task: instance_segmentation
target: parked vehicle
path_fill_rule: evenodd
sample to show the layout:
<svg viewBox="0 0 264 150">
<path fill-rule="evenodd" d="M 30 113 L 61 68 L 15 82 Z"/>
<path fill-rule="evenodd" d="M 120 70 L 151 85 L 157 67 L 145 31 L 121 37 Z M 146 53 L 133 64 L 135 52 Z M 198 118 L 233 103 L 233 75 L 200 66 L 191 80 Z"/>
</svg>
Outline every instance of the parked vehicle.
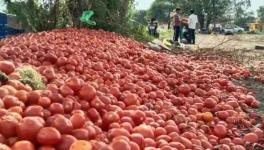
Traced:
<svg viewBox="0 0 264 150">
<path fill-rule="evenodd" d="M 245 31 L 245 29 L 235 25 L 226 25 L 223 30 L 223 34 L 228 35 L 232 35 L 236 33 L 240 33 Z"/>
<path fill-rule="evenodd" d="M 24 31 L 21 26 L 21 24 L 17 21 L 16 16 L 8 14 L 7 14 L 0 12 L 0 39 L 7 37 L 7 36 L 19 34 L 24 32 Z"/>
</svg>

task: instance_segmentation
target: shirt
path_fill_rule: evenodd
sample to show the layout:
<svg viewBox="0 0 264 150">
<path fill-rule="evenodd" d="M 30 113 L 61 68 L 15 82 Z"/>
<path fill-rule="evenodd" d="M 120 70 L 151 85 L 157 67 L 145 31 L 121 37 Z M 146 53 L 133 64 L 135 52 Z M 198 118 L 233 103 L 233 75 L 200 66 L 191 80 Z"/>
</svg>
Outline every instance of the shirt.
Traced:
<svg viewBox="0 0 264 150">
<path fill-rule="evenodd" d="M 188 20 L 189 28 L 192 29 L 196 29 L 196 24 L 198 23 L 198 19 L 197 15 L 191 14 L 193 15 L 190 15 Z"/>
<path fill-rule="evenodd" d="M 174 26 L 180 26 L 181 22 L 180 18 L 181 20 L 180 15 L 181 14 L 177 14 L 177 12 L 174 16 Z"/>
<path fill-rule="evenodd" d="M 181 18 L 180 14 L 177 13 L 173 13 L 169 16 L 173 18 L 173 26 L 180 26 L 181 22 Z"/>
</svg>

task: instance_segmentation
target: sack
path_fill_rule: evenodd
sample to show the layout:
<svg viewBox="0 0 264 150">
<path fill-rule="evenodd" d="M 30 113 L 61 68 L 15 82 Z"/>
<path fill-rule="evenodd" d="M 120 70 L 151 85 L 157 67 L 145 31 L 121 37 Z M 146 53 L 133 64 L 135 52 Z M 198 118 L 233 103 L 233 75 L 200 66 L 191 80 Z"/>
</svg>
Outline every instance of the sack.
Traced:
<svg viewBox="0 0 264 150">
<path fill-rule="evenodd" d="M 94 14 L 94 12 L 92 11 L 84 11 L 81 17 L 80 16 L 80 21 L 83 23 L 94 26 L 95 24 L 96 26 L 96 22 L 95 21 L 91 21 L 90 19 Z"/>
</svg>

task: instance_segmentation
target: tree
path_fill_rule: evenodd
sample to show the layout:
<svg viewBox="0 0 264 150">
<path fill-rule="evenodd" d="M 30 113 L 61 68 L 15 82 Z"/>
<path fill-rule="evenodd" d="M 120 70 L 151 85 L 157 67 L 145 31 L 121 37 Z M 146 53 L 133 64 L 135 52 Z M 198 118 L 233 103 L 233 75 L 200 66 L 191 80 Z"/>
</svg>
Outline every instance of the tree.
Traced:
<svg viewBox="0 0 264 150">
<path fill-rule="evenodd" d="M 128 21 L 130 16 L 130 9 L 132 8 L 133 0 L 41 0 L 25 0 L 21 1 L 9 0 L 4 0 L 7 5 L 7 11 L 10 13 L 15 14 L 22 23 L 24 27 L 32 31 L 37 31 L 50 30 L 56 28 L 62 28 L 67 25 L 71 25 L 74 27 L 81 27 L 80 18 L 84 10 L 92 10 L 95 12 L 94 19 L 97 23 L 97 28 L 101 28 L 107 30 L 113 31 L 122 32 L 126 30 Z"/>
<path fill-rule="evenodd" d="M 147 25 L 147 19 L 148 21 L 147 16 L 147 11 L 145 10 L 141 10 L 134 12 L 132 18 L 132 19 L 141 24 L 146 25 Z"/>
<path fill-rule="evenodd" d="M 42 1 L 44 2 L 39 4 L 37 0 L 16 1 L 6 0 L 5 1 L 7 5 L 7 12 L 16 15 L 18 19 L 22 24 L 23 28 L 27 30 L 36 32 L 37 31 L 51 30 L 51 29 L 64 27 L 66 26 L 65 22 L 68 22 L 66 16 L 65 18 L 65 14 L 67 14 L 67 12 L 66 8 L 61 1 L 57 0 Z"/>
<path fill-rule="evenodd" d="M 258 11 L 257 9 L 258 16 L 261 22 L 264 23 L 264 6 L 260 6 L 262 7 L 259 7 Z"/>
<path fill-rule="evenodd" d="M 251 5 L 250 4 L 250 0 L 194 0 L 156 0 L 153 4 L 150 10 L 149 10 L 151 15 L 155 15 L 156 17 L 162 21 L 164 21 L 168 22 L 169 20 L 167 16 L 166 15 L 172 10 L 177 7 L 180 7 L 183 11 L 186 17 L 187 15 L 188 17 L 190 9 L 194 9 L 196 14 L 198 15 L 199 25 L 200 23 L 200 28 L 208 28 L 211 23 L 215 24 L 220 21 L 224 21 L 222 20 L 228 21 L 227 13 L 230 9 L 234 8 L 238 9 L 238 7 L 244 8 L 242 7 Z"/>
</svg>

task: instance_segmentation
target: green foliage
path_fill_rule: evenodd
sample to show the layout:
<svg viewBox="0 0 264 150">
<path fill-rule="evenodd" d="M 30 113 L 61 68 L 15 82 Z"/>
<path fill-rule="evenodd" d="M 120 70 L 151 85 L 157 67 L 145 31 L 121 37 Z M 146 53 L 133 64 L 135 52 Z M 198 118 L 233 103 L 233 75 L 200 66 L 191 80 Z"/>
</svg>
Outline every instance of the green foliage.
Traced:
<svg viewBox="0 0 264 150">
<path fill-rule="evenodd" d="M 257 9 L 258 15 L 258 16 L 261 22 L 264 23 L 264 6 L 260 6 L 258 10 Z"/>
<path fill-rule="evenodd" d="M 248 23 L 251 23 L 255 21 L 254 12 L 249 12 L 241 11 L 241 14 L 239 16 L 235 17 L 235 24 L 242 27 L 246 27 Z"/>
<path fill-rule="evenodd" d="M 135 20 L 135 21 L 141 23 L 139 24 L 147 25 L 148 24 L 148 20 L 147 16 L 148 18 L 147 13 L 149 13 L 145 10 L 138 10 L 140 11 L 135 11 L 132 16 L 132 19 Z"/>
<path fill-rule="evenodd" d="M 128 26 L 127 32 L 123 33 L 125 35 L 135 39 L 136 40 L 143 42 L 148 42 L 153 40 L 154 38 L 148 34 L 147 28 L 146 26 L 139 23 L 133 21 L 129 21 Z"/>
<path fill-rule="evenodd" d="M 175 3 L 174 3 L 169 0 L 155 0 L 150 9 L 148 14 L 149 18 L 155 17 L 156 18 L 161 22 L 169 22 L 170 18 L 170 16 L 169 16 L 171 11 L 176 8 L 176 7 Z"/>
<path fill-rule="evenodd" d="M 24 1 L 7 1 L 7 12 L 16 15 L 18 19 L 22 24 L 23 28 L 27 29 L 27 30 L 36 32 L 39 31 L 50 30 L 56 28 L 61 28 L 66 26 L 67 22 L 67 11 L 65 6 L 64 8 L 63 2 L 59 0 L 49 1 L 50 2 L 44 1 L 42 2 L 44 3 L 38 3 L 38 0 L 28 0 Z"/>
<path fill-rule="evenodd" d="M 24 83 L 22 84 L 27 84 L 32 87 L 32 89 L 36 90 L 40 90 L 45 88 L 45 85 L 44 84 L 41 76 L 33 67 L 29 66 L 24 66 L 19 68 L 18 69 L 19 74 L 20 72 L 21 77 L 20 82 Z"/>
<path fill-rule="evenodd" d="M 190 9 L 194 9 L 196 14 L 198 15 L 199 25 L 200 23 L 200 28 L 208 28 L 211 23 L 223 22 L 227 22 L 230 21 L 230 16 L 226 16 L 229 14 L 234 14 L 229 10 L 235 10 L 235 14 L 240 6 L 242 8 L 250 6 L 250 0 L 179 0 L 155 0 L 155 1 L 149 11 L 149 17 L 153 16 L 157 17 L 160 21 L 165 22 L 169 22 L 169 18 L 168 16 L 169 12 L 170 12 L 177 7 L 181 8 L 184 16 L 188 16 L 189 14 Z M 250 15 L 249 18 L 245 17 L 245 15 L 241 15 L 244 17 L 242 19 L 252 19 Z"/>
</svg>

